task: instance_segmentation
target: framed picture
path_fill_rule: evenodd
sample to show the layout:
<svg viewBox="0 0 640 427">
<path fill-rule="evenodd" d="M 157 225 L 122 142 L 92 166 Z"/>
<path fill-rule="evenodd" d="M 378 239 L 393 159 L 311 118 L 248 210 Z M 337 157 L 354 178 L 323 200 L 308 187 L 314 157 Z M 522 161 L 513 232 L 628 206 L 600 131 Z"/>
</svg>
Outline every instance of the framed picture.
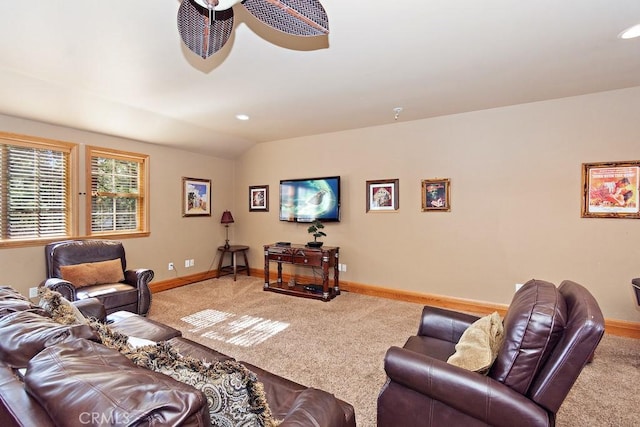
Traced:
<svg viewBox="0 0 640 427">
<path fill-rule="evenodd" d="M 639 199 L 640 169 L 640 161 L 623 162 L 582 163 L 582 217 L 632 218 L 636 219 L 640 218 Z"/>
<path fill-rule="evenodd" d="M 184 217 L 193 216 L 211 216 L 211 181 L 212 180 L 182 177 L 183 187 L 182 214 Z"/>
<path fill-rule="evenodd" d="M 391 212 L 399 210 L 399 179 L 389 179 L 387 180 L 376 180 L 366 181 L 367 198 L 366 199 L 366 212 Z"/>
<path fill-rule="evenodd" d="M 249 186 L 249 210 L 252 212 L 256 211 L 269 212 L 269 185 L 262 185 L 260 186 Z"/>
<path fill-rule="evenodd" d="M 428 179 L 426 180 L 422 180 L 422 211 L 443 211 L 447 212 L 450 211 L 450 179 Z"/>
</svg>

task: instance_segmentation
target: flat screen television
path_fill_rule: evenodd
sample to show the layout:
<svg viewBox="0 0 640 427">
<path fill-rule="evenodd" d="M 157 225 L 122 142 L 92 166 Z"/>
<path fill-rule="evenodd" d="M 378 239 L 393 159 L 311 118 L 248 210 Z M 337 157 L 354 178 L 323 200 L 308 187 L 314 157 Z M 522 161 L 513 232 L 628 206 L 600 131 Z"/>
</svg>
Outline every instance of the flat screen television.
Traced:
<svg viewBox="0 0 640 427">
<path fill-rule="evenodd" d="M 340 176 L 327 177 L 283 180 L 280 181 L 280 220 L 294 222 L 311 222 L 317 219 L 324 222 L 340 222 Z"/>
</svg>

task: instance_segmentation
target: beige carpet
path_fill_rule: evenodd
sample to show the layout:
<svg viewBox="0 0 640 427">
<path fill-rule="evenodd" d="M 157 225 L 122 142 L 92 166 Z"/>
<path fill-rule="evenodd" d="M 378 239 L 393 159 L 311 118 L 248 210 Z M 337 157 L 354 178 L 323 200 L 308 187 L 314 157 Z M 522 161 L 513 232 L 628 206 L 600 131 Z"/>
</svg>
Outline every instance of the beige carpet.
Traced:
<svg viewBox="0 0 640 427">
<path fill-rule="evenodd" d="M 408 337 L 416 333 L 422 305 L 366 296 L 346 292 L 329 302 L 294 297 L 263 291 L 261 278 L 240 276 L 235 283 L 230 275 L 154 294 L 149 317 L 180 329 L 186 337 L 243 361 L 251 363 L 296 382 L 328 391 L 354 406 L 359 427 L 372 427 L 376 425 L 376 401 L 378 393 L 385 380 L 383 361 L 386 350 L 393 345 L 402 346 Z M 594 362 L 586 367 L 558 414 L 557 425 L 563 427 L 608 426 L 630 427 L 640 425 L 640 415 L 637 403 L 640 380 L 640 341 L 610 336 L 605 336 L 597 352 Z"/>
</svg>

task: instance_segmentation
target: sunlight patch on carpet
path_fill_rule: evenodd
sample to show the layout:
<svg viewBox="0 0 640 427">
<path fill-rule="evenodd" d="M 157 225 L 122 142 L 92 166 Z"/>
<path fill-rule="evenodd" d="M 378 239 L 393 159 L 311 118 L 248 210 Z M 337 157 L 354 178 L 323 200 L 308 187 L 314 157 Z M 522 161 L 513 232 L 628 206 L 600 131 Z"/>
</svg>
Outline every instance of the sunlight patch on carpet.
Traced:
<svg viewBox="0 0 640 427">
<path fill-rule="evenodd" d="M 214 325 L 224 321 L 231 317 L 235 314 L 222 312 L 215 310 L 207 309 L 196 313 L 189 315 L 185 317 L 181 318 L 181 320 L 195 327 L 194 329 L 189 329 L 189 332 L 197 332 L 200 330 L 208 328 Z"/>
<path fill-rule="evenodd" d="M 246 315 L 241 315 L 209 309 L 206 309 L 181 318 L 181 320 L 194 327 L 188 330 L 193 333 L 199 333 L 202 337 L 220 341 L 244 347 L 248 347 L 262 343 L 271 337 L 285 330 L 289 325 L 289 323 Z"/>
</svg>

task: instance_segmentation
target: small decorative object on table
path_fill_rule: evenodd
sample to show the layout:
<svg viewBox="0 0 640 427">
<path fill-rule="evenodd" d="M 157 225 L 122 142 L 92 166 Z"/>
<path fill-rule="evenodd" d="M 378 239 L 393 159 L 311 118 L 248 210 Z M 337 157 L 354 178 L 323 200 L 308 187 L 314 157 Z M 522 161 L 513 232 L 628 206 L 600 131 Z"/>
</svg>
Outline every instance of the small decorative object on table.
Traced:
<svg viewBox="0 0 640 427">
<path fill-rule="evenodd" d="M 328 235 L 320 229 L 324 229 L 324 225 L 317 218 L 307 229 L 308 233 L 312 234 L 314 238 L 314 242 L 308 242 L 306 246 L 313 248 L 318 248 L 322 246 L 323 242 L 317 240 L 317 238 L 324 236 L 326 237 Z"/>
</svg>

